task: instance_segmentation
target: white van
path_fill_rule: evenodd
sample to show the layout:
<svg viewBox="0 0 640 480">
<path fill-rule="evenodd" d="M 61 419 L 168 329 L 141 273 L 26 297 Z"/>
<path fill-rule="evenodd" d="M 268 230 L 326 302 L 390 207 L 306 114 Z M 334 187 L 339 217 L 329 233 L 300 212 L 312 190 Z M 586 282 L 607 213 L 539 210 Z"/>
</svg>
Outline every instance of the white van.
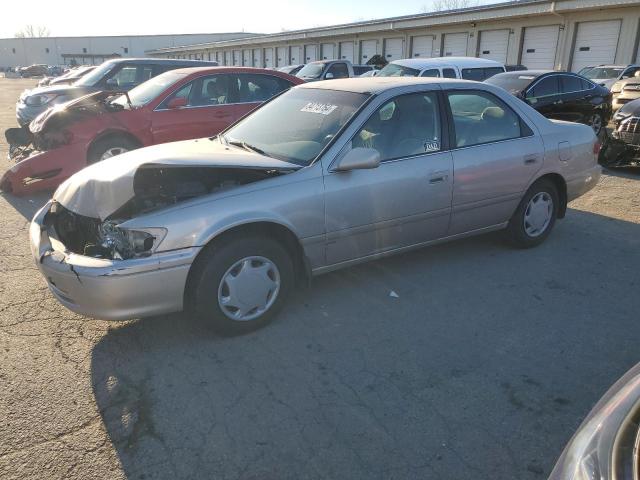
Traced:
<svg viewBox="0 0 640 480">
<path fill-rule="evenodd" d="M 378 72 L 377 77 L 411 76 L 453 78 L 459 78 L 478 81 L 483 81 L 492 76 L 506 71 L 505 66 L 498 62 L 491 60 L 481 58 L 469 57 L 438 57 L 440 58 L 412 59 L 406 59 L 396 60 L 390 63 Z"/>
</svg>

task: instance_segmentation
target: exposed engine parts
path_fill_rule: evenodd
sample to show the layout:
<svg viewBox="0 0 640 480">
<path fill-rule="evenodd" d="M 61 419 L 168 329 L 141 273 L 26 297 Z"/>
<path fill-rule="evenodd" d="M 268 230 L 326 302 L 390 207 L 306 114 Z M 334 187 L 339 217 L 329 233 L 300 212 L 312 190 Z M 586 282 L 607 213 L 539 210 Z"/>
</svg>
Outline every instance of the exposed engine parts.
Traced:
<svg viewBox="0 0 640 480">
<path fill-rule="evenodd" d="M 134 180 L 134 197 L 121 208 L 104 221 L 76 214 L 59 204 L 54 204 L 48 214 L 47 223 L 54 230 L 57 237 L 69 251 L 91 257 L 115 260 L 123 260 L 151 254 L 161 240 L 159 233 L 162 228 L 152 228 L 141 230 L 132 230 L 121 228 L 120 224 L 131 218 L 198 197 L 261 180 L 279 174 L 279 172 L 262 170 L 201 167 L 166 167 L 155 165 L 149 165 L 137 171 Z"/>
</svg>

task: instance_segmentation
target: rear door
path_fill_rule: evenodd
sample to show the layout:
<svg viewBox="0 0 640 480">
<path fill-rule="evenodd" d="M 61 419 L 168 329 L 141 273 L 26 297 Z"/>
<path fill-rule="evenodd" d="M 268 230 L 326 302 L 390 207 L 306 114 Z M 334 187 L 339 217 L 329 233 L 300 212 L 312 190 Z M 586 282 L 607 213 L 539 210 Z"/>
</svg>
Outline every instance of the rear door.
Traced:
<svg viewBox="0 0 640 480">
<path fill-rule="evenodd" d="M 453 123 L 452 145 L 453 161 L 455 166 L 454 177 L 452 213 L 449 235 L 455 235 L 496 226 L 508 221 L 517 206 L 524 191 L 537 171 L 541 168 L 544 152 L 542 141 L 516 112 L 498 97 L 486 91 L 469 89 L 450 90 L 446 93 Z"/>
</svg>

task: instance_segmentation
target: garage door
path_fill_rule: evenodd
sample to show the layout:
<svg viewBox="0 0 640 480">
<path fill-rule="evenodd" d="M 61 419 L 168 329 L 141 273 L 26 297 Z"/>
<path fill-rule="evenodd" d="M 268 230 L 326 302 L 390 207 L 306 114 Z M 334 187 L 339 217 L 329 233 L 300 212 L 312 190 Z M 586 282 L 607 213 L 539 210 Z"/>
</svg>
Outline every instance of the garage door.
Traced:
<svg viewBox="0 0 640 480">
<path fill-rule="evenodd" d="M 305 52 L 304 63 L 312 62 L 317 60 L 317 46 L 315 45 L 305 45 L 304 48 Z"/>
<path fill-rule="evenodd" d="M 303 63 L 302 59 L 301 48 L 300 46 L 293 46 L 291 47 L 290 48 L 290 63 L 291 65 L 295 65 Z"/>
<path fill-rule="evenodd" d="M 573 54 L 572 70 L 577 72 L 586 66 L 604 64 L 613 64 L 615 60 L 621 25 L 619 19 L 614 21 L 588 22 L 578 24 L 576 36 L 575 47 Z"/>
<path fill-rule="evenodd" d="M 496 61 L 504 64 L 507 60 L 507 54 L 510 34 L 508 29 L 501 30 L 485 31 L 480 32 L 480 42 L 478 55 L 480 58 L 484 58 Z"/>
<path fill-rule="evenodd" d="M 225 51 L 225 59 L 224 64 L 225 66 L 229 66 L 232 65 L 232 61 L 231 52 L 229 51 Z"/>
<path fill-rule="evenodd" d="M 411 57 L 418 58 L 431 58 L 433 55 L 433 48 L 434 36 L 416 36 L 412 38 Z"/>
<path fill-rule="evenodd" d="M 385 39 L 384 44 L 385 54 L 385 59 L 389 62 L 403 58 L 403 38 L 395 38 L 393 39 Z"/>
<path fill-rule="evenodd" d="M 252 51 L 250 50 L 243 50 L 243 66 L 252 66 Z"/>
<path fill-rule="evenodd" d="M 530 27 L 525 28 L 521 58 L 520 63 L 530 69 L 554 69 L 559 35 L 559 26 Z"/>
<path fill-rule="evenodd" d="M 266 48 L 264 51 L 264 64 L 266 68 L 273 68 L 274 64 L 274 53 L 273 48 Z"/>
<path fill-rule="evenodd" d="M 441 55 L 445 57 L 454 56 L 467 56 L 467 45 L 468 33 L 457 33 L 455 34 L 444 34 L 444 50 Z"/>
<path fill-rule="evenodd" d="M 262 56 L 262 49 L 254 49 L 253 52 L 253 66 L 256 67 L 261 68 L 263 67 Z"/>
<path fill-rule="evenodd" d="M 321 59 L 326 60 L 331 60 L 335 58 L 334 53 L 334 44 L 330 43 L 331 44 L 322 44 L 321 47 Z"/>
<path fill-rule="evenodd" d="M 288 65 L 287 51 L 287 47 L 278 47 L 276 51 L 277 55 L 276 62 L 276 67 L 280 67 Z"/>
<path fill-rule="evenodd" d="M 354 46 L 353 42 L 341 42 L 340 45 L 340 58 L 346 60 L 353 62 L 354 62 Z"/>
<path fill-rule="evenodd" d="M 367 40 L 361 41 L 360 50 L 361 50 L 360 61 L 361 64 L 366 64 L 368 60 L 370 60 L 377 52 L 377 40 Z"/>
<path fill-rule="evenodd" d="M 233 53 L 233 64 L 234 66 L 238 66 L 241 65 L 241 51 L 239 50 L 234 50 Z"/>
</svg>

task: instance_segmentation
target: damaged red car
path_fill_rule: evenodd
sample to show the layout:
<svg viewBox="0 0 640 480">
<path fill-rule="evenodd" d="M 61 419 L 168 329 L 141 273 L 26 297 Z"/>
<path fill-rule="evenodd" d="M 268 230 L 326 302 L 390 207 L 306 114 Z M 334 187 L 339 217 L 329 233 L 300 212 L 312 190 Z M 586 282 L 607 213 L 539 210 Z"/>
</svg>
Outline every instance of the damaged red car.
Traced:
<svg viewBox="0 0 640 480">
<path fill-rule="evenodd" d="M 10 156 L 17 163 L 0 178 L 0 190 L 18 195 L 56 188 L 64 180 L 87 165 L 144 146 L 215 135 L 268 99 L 295 85 L 303 83 L 301 79 L 277 71 L 251 68 L 201 67 L 173 70 L 160 75 L 125 93 L 97 92 L 51 108 L 35 119 L 27 129 L 10 129 L 5 132 L 10 148 Z"/>
</svg>

